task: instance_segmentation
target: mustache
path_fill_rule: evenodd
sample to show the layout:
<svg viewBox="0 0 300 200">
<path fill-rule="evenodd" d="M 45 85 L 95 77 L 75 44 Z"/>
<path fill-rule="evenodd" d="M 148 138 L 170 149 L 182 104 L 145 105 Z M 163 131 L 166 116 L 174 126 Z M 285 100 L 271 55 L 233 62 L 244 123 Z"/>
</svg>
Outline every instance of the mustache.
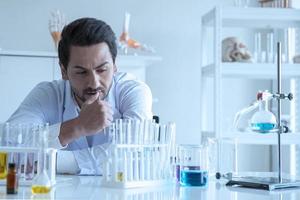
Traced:
<svg viewBox="0 0 300 200">
<path fill-rule="evenodd" d="M 85 93 L 90 93 L 101 92 L 105 91 L 101 88 L 99 87 L 95 89 L 91 88 L 87 88 L 82 91 Z"/>
</svg>

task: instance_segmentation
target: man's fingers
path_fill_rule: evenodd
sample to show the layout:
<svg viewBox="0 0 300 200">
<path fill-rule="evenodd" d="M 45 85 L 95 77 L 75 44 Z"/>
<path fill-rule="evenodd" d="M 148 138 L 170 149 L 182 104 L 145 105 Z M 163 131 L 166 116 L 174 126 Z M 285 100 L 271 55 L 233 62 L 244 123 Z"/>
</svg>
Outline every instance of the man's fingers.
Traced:
<svg viewBox="0 0 300 200">
<path fill-rule="evenodd" d="M 93 95 L 88 98 L 84 103 L 83 105 L 86 105 L 91 104 L 97 100 L 99 96 L 99 93 L 95 94 L 97 95 Z"/>
</svg>

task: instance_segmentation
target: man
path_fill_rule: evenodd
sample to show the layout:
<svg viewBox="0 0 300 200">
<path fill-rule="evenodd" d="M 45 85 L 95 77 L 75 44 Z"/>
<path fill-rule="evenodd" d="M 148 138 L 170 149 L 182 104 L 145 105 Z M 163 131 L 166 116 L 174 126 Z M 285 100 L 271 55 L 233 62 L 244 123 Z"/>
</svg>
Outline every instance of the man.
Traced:
<svg viewBox="0 0 300 200">
<path fill-rule="evenodd" d="M 49 145 L 55 148 L 68 150 L 72 150 L 77 164 L 82 173 L 94 173 L 91 166 L 93 165 L 88 148 L 97 145 L 105 143 L 107 139 L 103 133 L 105 128 L 109 126 L 114 120 L 119 118 L 136 119 L 152 119 L 152 96 L 149 87 L 145 84 L 137 80 L 129 74 L 117 72 L 117 68 L 115 64 L 117 53 L 116 37 L 109 25 L 102 21 L 92 18 L 82 18 L 72 22 L 63 29 L 58 48 L 59 62 L 63 80 L 48 82 L 43 82 L 37 85 L 29 94 L 9 119 L 8 122 L 13 123 L 50 123 Z"/>
</svg>

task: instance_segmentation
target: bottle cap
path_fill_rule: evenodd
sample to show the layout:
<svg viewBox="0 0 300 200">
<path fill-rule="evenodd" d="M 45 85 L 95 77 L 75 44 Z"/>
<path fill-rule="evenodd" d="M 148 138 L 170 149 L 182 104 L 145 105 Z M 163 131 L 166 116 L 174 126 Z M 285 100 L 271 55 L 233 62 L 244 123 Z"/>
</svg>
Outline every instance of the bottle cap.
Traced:
<svg viewBox="0 0 300 200">
<path fill-rule="evenodd" d="M 11 168 L 15 168 L 15 163 L 9 163 L 8 167 Z"/>
</svg>

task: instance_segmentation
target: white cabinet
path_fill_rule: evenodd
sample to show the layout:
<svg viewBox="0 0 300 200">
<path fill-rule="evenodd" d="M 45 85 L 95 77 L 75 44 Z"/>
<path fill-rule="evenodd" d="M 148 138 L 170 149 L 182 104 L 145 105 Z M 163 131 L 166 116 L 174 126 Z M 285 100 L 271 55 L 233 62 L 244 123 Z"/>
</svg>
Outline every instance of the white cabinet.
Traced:
<svg viewBox="0 0 300 200">
<path fill-rule="evenodd" d="M 253 31 L 258 28 L 263 29 L 281 29 L 293 27 L 300 27 L 300 10 L 292 9 L 270 8 L 252 8 L 230 7 L 216 7 L 203 16 L 202 19 L 201 70 L 202 91 L 204 91 L 208 78 L 212 79 L 213 108 L 211 120 L 213 121 L 208 128 L 207 123 L 203 124 L 206 117 L 202 110 L 201 117 L 202 121 L 202 132 L 203 136 L 214 137 L 221 139 L 229 139 L 234 138 L 234 141 L 241 143 L 256 144 L 276 144 L 277 134 L 270 134 L 264 135 L 251 132 L 247 132 L 229 131 L 223 130 L 222 124 L 226 123 L 222 117 L 226 106 L 230 106 L 224 104 L 224 100 L 232 98 L 233 91 L 226 94 L 224 92 L 223 83 L 226 78 L 271 80 L 276 78 L 276 64 L 262 63 L 222 63 L 222 51 L 221 47 L 224 36 L 225 30 L 232 30 L 231 35 L 235 36 L 236 32 L 233 31 L 237 28 L 242 28 L 248 30 L 247 34 L 254 38 Z M 283 63 L 282 72 L 283 79 L 300 78 L 300 64 L 287 64 Z M 290 134 L 282 134 L 282 143 L 300 143 L 300 133 L 294 133 Z M 204 98 L 207 98 L 207 95 L 202 93 L 202 100 L 201 105 L 204 110 L 203 103 Z M 211 52 L 207 52 L 206 45 L 212 48 Z M 268 89 L 266 88 L 257 88 L 257 92 L 260 89 Z M 286 93 L 291 91 L 282 91 Z"/>
<path fill-rule="evenodd" d="M 0 51 L 0 92 L 1 96 L 0 101 L 0 122 L 5 122 L 12 113 L 13 113 L 33 87 L 40 82 L 61 79 L 61 75 L 56 52 L 40 52 L 18 51 Z M 132 56 L 118 55 L 116 63 L 120 71 L 130 72 L 137 76 L 141 80 L 145 81 L 146 73 L 146 67 L 161 60 L 161 58 L 157 56 Z"/>
</svg>

